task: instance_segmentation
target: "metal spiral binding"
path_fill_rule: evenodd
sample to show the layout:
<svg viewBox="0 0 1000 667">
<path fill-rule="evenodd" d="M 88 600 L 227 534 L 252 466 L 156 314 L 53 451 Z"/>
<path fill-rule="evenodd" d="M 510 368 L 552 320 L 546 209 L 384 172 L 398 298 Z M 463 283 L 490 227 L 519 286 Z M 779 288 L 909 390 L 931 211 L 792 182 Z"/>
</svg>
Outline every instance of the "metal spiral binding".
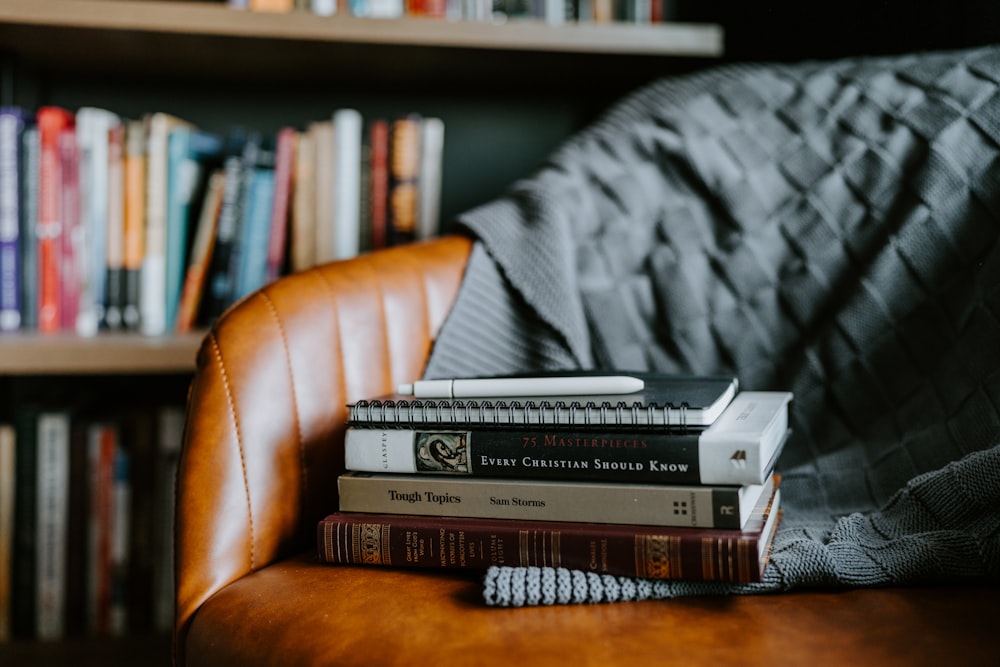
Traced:
<svg viewBox="0 0 1000 667">
<path fill-rule="evenodd" d="M 644 405 L 640 403 L 620 401 L 613 405 L 608 400 L 601 403 L 559 400 L 552 403 L 545 399 L 539 402 L 513 400 L 485 401 L 411 400 L 400 401 L 371 399 L 358 401 L 351 408 L 351 419 L 393 428 L 400 428 L 415 424 L 433 424 L 534 425 L 578 425 L 578 412 L 583 411 L 582 425 L 653 426 L 658 411 L 662 414 L 662 424 L 654 425 L 669 428 L 681 428 L 687 425 L 688 402 L 675 405 L 670 403 Z M 679 417 L 674 421 L 670 416 L 675 409 Z"/>
</svg>

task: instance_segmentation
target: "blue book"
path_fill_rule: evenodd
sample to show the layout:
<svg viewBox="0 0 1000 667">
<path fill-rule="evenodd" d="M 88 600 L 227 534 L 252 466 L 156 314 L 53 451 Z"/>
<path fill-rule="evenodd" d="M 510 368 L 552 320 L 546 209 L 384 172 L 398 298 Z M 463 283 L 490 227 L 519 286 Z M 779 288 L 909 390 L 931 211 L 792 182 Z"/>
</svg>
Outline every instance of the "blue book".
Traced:
<svg viewBox="0 0 1000 667">
<path fill-rule="evenodd" d="M 167 331 L 175 329 L 186 264 L 189 232 L 196 217 L 198 204 L 209 169 L 208 167 L 221 159 L 223 143 L 219 135 L 197 128 L 181 126 L 170 131 L 168 142 L 166 278 L 166 299 L 165 310 Z"/>
<path fill-rule="evenodd" d="M 0 331 L 18 330 L 21 326 L 21 251 L 20 246 L 22 178 L 22 139 L 26 124 L 31 116 L 24 108 L 0 106 Z"/>
<path fill-rule="evenodd" d="M 40 145 L 38 129 L 33 118 L 26 125 L 22 136 L 21 149 L 19 231 L 20 277 L 20 318 L 21 328 L 27 330 L 36 330 L 38 321 L 38 256 L 36 231 L 38 223 L 38 194 L 40 155 Z"/>
<path fill-rule="evenodd" d="M 254 167 L 245 202 L 243 235 L 240 271 L 237 280 L 235 297 L 240 298 L 265 284 L 268 273 L 267 264 L 273 202 L 274 198 L 274 169 L 263 166 Z"/>
</svg>

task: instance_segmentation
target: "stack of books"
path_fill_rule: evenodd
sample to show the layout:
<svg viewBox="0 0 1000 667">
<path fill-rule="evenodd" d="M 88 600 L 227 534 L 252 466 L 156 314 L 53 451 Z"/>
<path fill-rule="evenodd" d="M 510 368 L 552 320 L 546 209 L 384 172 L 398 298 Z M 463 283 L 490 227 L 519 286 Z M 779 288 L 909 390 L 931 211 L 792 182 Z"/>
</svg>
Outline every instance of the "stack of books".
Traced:
<svg viewBox="0 0 1000 667">
<path fill-rule="evenodd" d="M 788 435 L 791 392 L 742 391 L 733 377 L 640 374 L 627 376 L 600 375 L 425 381 L 399 387 L 399 393 L 351 404 L 345 442 L 346 472 L 338 478 L 339 509 L 318 523 L 318 552 L 323 562 L 415 567 L 484 569 L 493 565 L 562 567 L 603 574 L 665 579 L 750 583 L 761 579 L 780 516 L 779 480 L 773 468 Z"/>
</svg>

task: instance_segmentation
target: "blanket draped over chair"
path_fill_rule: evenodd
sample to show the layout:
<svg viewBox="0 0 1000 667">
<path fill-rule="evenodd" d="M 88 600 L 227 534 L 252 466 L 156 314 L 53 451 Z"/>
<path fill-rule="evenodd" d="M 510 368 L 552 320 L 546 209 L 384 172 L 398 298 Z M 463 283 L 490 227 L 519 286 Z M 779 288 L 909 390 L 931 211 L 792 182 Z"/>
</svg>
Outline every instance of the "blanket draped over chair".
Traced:
<svg viewBox="0 0 1000 667">
<path fill-rule="evenodd" d="M 998 581 L 1000 577 L 1000 46 L 964 50 L 789 64 L 727 64 L 680 77 L 660 79 L 631 94 L 559 148 L 539 170 L 515 184 L 502 196 L 459 217 L 457 225 L 477 239 L 456 305 L 436 342 L 424 377 L 468 376 L 557 369 L 620 369 L 735 374 L 742 389 L 793 390 L 792 435 L 780 458 L 784 513 L 763 583 L 742 586 L 642 580 L 544 568 L 492 567 L 483 589 L 488 605 L 517 605 L 607 601 L 713 593 L 771 592 L 804 588 Z"/>
</svg>

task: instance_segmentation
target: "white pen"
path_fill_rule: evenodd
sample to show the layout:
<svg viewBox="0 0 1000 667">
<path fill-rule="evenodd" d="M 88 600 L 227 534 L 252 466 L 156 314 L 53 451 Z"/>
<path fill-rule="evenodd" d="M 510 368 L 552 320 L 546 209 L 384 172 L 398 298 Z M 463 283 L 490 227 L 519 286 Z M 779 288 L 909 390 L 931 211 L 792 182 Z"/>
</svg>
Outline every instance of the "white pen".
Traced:
<svg viewBox="0 0 1000 667">
<path fill-rule="evenodd" d="M 593 395 L 616 394 L 627 394 L 641 391 L 644 387 L 643 379 L 627 376 L 557 376 L 551 377 L 447 379 L 437 380 L 418 380 L 411 384 L 400 384 L 397 393 L 422 398 L 457 398 L 523 396 Z"/>
</svg>

